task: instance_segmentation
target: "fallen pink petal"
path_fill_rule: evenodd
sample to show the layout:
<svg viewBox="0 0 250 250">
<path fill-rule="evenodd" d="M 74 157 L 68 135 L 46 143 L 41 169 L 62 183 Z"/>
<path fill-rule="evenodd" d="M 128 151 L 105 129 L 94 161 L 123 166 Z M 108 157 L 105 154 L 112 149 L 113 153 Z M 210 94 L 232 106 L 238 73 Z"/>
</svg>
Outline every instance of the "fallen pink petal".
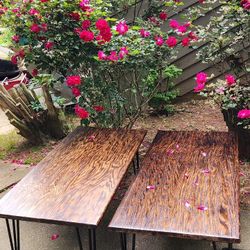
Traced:
<svg viewBox="0 0 250 250">
<path fill-rule="evenodd" d="M 197 187 L 198 185 L 198 177 L 197 177 L 194 183 Z"/>
<path fill-rule="evenodd" d="M 203 172 L 201 173 L 206 174 L 210 174 L 212 172 L 208 169 L 205 169 L 201 171 Z"/>
<path fill-rule="evenodd" d="M 60 237 L 59 236 L 58 234 L 54 234 L 51 236 L 51 240 L 56 240 Z"/>
<path fill-rule="evenodd" d="M 202 152 L 202 156 L 205 157 L 207 156 L 207 153 L 206 152 Z"/>
<path fill-rule="evenodd" d="M 171 155 L 174 154 L 175 151 L 171 149 L 172 150 L 167 150 L 167 155 Z"/>
<path fill-rule="evenodd" d="M 246 176 L 245 173 L 241 172 L 240 173 L 240 177 L 245 177 Z"/>
<path fill-rule="evenodd" d="M 192 207 L 191 206 L 191 203 L 190 205 L 189 201 L 186 201 L 185 203 L 185 207 L 188 208 Z"/>
<path fill-rule="evenodd" d="M 203 205 L 199 205 L 197 208 L 198 210 L 203 211 L 207 211 L 209 209 L 207 207 Z"/>
<path fill-rule="evenodd" d="M 92 135 L 88 137 L 88 141 L 94 142 L 92 141 L 94 141 L 96 137 L 93 135 Z"/>
<path fill-rule="evenodd" d="M 147 190 L 155 190 L 156 186 L 155 188 L 155 185 L 149 185 L 148 187 L 147 185 Z"/>
</svg>

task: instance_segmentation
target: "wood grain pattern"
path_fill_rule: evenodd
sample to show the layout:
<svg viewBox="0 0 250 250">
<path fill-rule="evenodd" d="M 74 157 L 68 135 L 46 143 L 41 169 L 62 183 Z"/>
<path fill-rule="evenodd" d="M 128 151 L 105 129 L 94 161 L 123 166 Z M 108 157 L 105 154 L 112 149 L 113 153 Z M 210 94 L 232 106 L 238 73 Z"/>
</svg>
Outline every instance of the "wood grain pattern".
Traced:
<svg viewBox="0 0 250 250">
<path fill-rule="evenodd" d="M 237 139 L 233 134 L 218 132 L 207 133 L 203 132 L 166 132 L 160 131 L 157 135 L 149 151 L 141 164 L 142 168 L 137 177 L 125 196 L 109 226 L 110 228 L 125 232 L 126 230 L 160 233 L 166 233 L 168 236 L 231 242 L 239 242 L 240 238 L 239 231 L 239 171 Z M 156 188 L 150 190 L 146 188 L 150 185 Z M 207 211 L 201 210 L 201 206 L 206 207 Z"/>
<path fill-rule="evenodd" d="M 100 221 L 119 184 L 126 172 L 139 147 L 145 136 L 146 131 L 130 130 L 120 130 L 85 128 L 79 127 L 72 133 L 18 184 L 3 198 L 0 201 L 0 217 L 15 218 L 26 220 L 63 224 L 83 224 L 91 226 L 96 226 Z"/>
</svg>

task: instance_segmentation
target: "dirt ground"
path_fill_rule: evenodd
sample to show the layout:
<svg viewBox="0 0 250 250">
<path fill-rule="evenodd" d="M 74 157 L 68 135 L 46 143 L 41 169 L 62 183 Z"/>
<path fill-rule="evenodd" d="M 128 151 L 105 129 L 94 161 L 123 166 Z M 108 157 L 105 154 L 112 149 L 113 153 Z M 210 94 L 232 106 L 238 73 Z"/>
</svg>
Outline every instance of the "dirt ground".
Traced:
<svg viewBox="0 0 250 250">
<path fill-rule="evenodd" d="M 151 115 L 149 114 L 139 119 L 133 127 L 137 129 L 143 128 L 149 131 L 141 147 L 140 152 L 141 156 L 144 156 L 158 130 L 173 130 L 184 131 L 188 130 L 211 131 L 228 131 L 222 115 L 218 107 L 215 107 L 205 100 L 195 100 L 188 97 L 186 99 L 182 100 L 176 104 L 176 112 L 172 115 L 167 117 L 163 116 Z M 20 164 L 28 164 L 35 165 L 47 155 L 58 143 L 58 142 L 51 141 L 42 146 L 37 147 L 33 147 L 27 144 L 24 140 L 20 140 L 14 150 L 7 154 L 3 160 Z M 241 205 L 245 208 L 250 208 L 250 162 L 240 162 L 241 166 Z M 122 196 L 128 185 L 133 177 L 130 172 L 120 187 L 120 191 L 115 199 L 119 199 Z"/>
</svg>

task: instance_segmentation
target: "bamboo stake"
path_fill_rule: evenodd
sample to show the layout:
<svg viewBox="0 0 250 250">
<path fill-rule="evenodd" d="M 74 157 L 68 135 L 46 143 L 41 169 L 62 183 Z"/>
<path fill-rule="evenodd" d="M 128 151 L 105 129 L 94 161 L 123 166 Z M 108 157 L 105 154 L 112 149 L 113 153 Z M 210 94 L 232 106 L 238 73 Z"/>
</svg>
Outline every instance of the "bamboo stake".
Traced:
<svg viewBox="0 0 250 250">
<path fill-rule="evenodd" d="M 11 120 L 13 119 L 21 123 L 22 122 L 13 112 L 8 109 L 8 110 L 5 111 L 5 115 L 9 118 L 7 119 Z"/>
<path fill-rule="evenodd" d="M 24 94 L 29 102 L 30 104 L 30 102 L 34 102 L 35 100 L 34 95 L 33 97 L 32 93 L 23 82 L 22 84 L 21 82 L 20 87 L 23 91 Z"/>
<path fill-rule="evenodd" d="M 10 109 L 16 116 L 21 118 L 20 110 L 16 105 L 15 103 L 14 103 L 2 93 L 0 91 L 0 100 L 2 100 L 4 102 L 8 109 Z"/>
</svg>

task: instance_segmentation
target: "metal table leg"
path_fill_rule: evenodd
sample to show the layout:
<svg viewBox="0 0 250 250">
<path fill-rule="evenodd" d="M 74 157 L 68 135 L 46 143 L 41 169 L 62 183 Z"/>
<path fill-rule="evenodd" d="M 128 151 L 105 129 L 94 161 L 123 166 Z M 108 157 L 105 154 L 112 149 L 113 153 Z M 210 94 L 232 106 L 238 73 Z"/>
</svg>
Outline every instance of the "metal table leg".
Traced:
<svg viewBox="0 0 250 250">
<path fill-rule="evenodd" d="M 140 163 L 139 150 L 136 155 L 136 160 L 137 158 L 136 162 L 137 160 L 137 168 L 138 172 L 140 168 Z"/>
<path fill-rule="evenodd" d="M 89 249 L 92 250 L 96 250 L 96 230 L 95 228 L 93 229 L 88 229 L 89 237 Z"/>
<path fill-rule="evenodd" d="M 76 228 L 77 238 L 79 246 L 79 249 L 82 250 L 83 250 L 83 248 L 80 234 L 80 230 L 77 226 Z"/>
<path fill-rule="evenodd" d="M 19 220 L 16 220 L 12 219 L 12 227 L 11 229 L 10 223 L 8 219 L 6 219 L 6 223 L 8 234 L 9 239 L 10 243 L 11 250 L 20 250 L 20 225 Z"/>
<path fill-rule="evenodd" d="M 234 250 L 233 245 L 233 243 L 228 243 L 228 248 L 224 248 L 221 250 Z"/>
</svg>

